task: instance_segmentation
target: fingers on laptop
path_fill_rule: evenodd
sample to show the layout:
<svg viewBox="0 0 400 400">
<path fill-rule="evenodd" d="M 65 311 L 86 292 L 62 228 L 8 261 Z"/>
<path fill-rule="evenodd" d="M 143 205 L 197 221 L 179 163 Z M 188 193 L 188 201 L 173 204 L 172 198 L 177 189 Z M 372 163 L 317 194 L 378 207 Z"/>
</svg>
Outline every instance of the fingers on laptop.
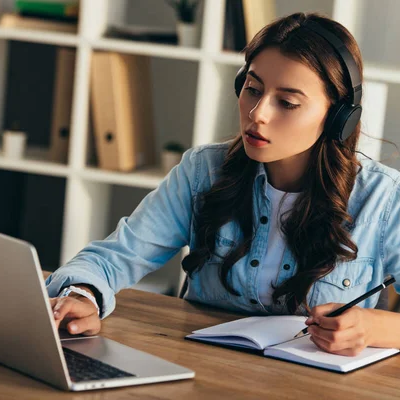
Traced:
<svg viewBox="0 0 400 400">
<path fill-rule="evenodd" d="M 67 329 L 70 334 L 94 335 L 100 332 L 101 327 L 101 323 L 96 313 L 91 315 L 85 318 L 77 319 L 73 320 L 67 324 Z"/>
<path fill-rule="evenodd" d="M 83 333 L 88 330 L 90 331 L 89 335 L 95 334 L 91 331 L 100 331 L 100 320 L 98 316 L 97 311 L 91 303 L 73 298 L 56 298 L 50 300 L 57 328 L 59 327 L 61 322 L 65 322 L 62 325 L 66 326 L 69 332 L 74 334 Z M 74 332 L 73 328 L 74 324 L 78 327 Z"/>
<path fill-rule="evenodd" d="M 57 301 L 53 308 L 54 316 L 57 319 L 62 319 L 67 313 L 71 317 L 81 318 L 86 317 L 92 314 L 97 314 L 97 310 L 91 302 L 84 301 L 80 299 L 72 298 L 62 298 Z"/>
</svg>

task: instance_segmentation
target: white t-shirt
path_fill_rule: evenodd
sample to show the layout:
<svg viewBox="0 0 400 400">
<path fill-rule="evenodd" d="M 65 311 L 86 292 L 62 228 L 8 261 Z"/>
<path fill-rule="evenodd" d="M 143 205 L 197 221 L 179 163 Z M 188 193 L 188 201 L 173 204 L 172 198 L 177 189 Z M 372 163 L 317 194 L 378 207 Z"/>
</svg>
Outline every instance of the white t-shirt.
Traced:
<svg viewBox="0 0 400 400">
<path fill-rule="evenodd" d="M 272 186 L 267 182 L 267 189 L 268 197 L 270 198 L 272 207 L 269 222 L 270 226 L 269 230 L 266 254 L 263 259 L 261 265 L 258 288 L 260 301 L 265 305 L 270 305 L 272 302 L 272 298 L 273 288 L 271 287 L 271 283 L 275 283 L 286 245 L 285 239 L 280 227 L 280 216 L 286 211 L 291 208 L 294 202 L 301 193 L 287 193 L 287 194 L 280 210 L 278 209 L 282 198 L 286 192 L 278 190 Z"/>
</svg>

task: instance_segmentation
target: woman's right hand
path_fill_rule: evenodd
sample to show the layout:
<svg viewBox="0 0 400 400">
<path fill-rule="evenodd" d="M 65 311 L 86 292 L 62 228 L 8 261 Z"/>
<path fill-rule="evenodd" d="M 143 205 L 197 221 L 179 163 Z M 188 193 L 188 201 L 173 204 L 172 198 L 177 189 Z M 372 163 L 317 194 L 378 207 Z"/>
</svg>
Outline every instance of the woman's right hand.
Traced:
<svg viewBox="0 0 400 400">
<path fill-rule="evenodd" d="M 87 298 L 76 293 L 72 293 L 67 297 L 57 298 L 50 298 L 50 303 L 52 308 L 55 321 L 57 328 L 65 329 L 71 334 L 81 334 L 89 336 L 99 333 L 101 328 L 101 322 L 95 305 Z"/>
</svg>

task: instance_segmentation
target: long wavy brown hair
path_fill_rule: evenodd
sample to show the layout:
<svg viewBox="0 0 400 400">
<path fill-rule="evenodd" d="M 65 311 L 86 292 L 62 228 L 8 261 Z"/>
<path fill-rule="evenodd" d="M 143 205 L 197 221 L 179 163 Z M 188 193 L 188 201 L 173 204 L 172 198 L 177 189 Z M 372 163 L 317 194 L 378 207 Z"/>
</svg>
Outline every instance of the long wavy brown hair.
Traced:
<svg viewBox="0 0 400 400">
<path fill-rule="evenodd" d="M 308 167 L 305 173 L 305 184 L 290 213 L 281 217 L 281 227 L 288 245 L 296 259 L 298 266 L 296 274 L 274 290 L 273 302 L 283 295 L 289 312 L 294 314 L 302 303 L 310 312 L 306 299 L 307 294 L 314 282 L 334 270 L 337 260 L 352 260 L 357 258 L 358 248 L 351 239 L 348 228 L 353 222 L 347 210 L 348 202 L 360 164 L 355 153 L 360 134 L 360 121 L 354 131 L 343 144 L 328 139 L 324 132 L 312 147 Z M 219 178 L 208 192 L 203 193 L 198 197 L 199 206 L 194 218 L 197 239 L 196 248 L 181 262 L 190 279 L 195 271 L 201 269 L 215 249 L 216 234 L 220 227 L 231 221 L 237 221 L 243 234 L 243 239 L 224 259 L 219 268 L 219 274 L 222 284 L 232 294 L 241 296 L 227 281 L 228 272 L 234 264 L 248 253 L 257 228 L 252 205 L 253 185 L 258 163 L 246 155 L 240 133 L 231 143 L 220 172 Z M 295 13 L 274 21 L 262 29 L 244 49 L 247 68 L 258 53 L 271 46 L 279 48 L 282 54 L 303 63 L 316 73 L 324 83 L 327 95 L 333 104 L 348 95 L 349 85 L 347 76 L 335 51 L 324 38 L 302 26 L 308 18 L 317 22 L 340 38 L 354 58 L 362 78 L 363 64 L 359 48 L 354 38 L 346 28 L 337 22 L 319 13 Z"/>
</svg>

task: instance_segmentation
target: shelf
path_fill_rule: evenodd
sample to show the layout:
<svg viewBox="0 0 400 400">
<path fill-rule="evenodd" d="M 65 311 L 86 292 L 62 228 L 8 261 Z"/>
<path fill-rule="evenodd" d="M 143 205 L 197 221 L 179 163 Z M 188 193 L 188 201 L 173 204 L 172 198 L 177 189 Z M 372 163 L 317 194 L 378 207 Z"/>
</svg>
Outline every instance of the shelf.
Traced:
<svg viewBox="0 0 400 400">
<path fill-rule="evenodd" d="M 40 148 L 28 148 L 24 159 L 13 159 L 5 157 L 0 149 L 0 169 L 17 171 L 50 176 L 67 177 L 70 171 L 68 166 L 59 164 L 54 162 L 48 161 L 48 150 Z"/>
<path fill-rule="evenodd" d="M 20 29 L 8 28 L 0 28 L 0 39 L 18 40 L 20 41 L 33 42 L 47 44 L 59 45 L 72 46 L 77 46 L 79 42 L 79 37 L 74 34 L 59 32 L 53 32 L 37 30 Z"/>
<path fill-rule="evenodd" d="M 400 84 L 400 66 L 387 66 L 369 63 L 365 61 L 364 66 L 364 79 L 367 80 L 380 81 L 388 83 L 393 83 Z M 218 54 L 211 54 L 210 57 L 213 61 L 221 64 L 225 64 L 241 66 L 245 60 L 244 54 L 240 53 L 226 51 Z"/>
<path fill-rule="evenodd" d="M 119 52 L 137 54 L 176 59 L 187 60 L 192 60 L 199 61 L 202 57 L 202 52 L 197 48 L 188 48 L 175 45 L 155 44 L 156 43 L 134 41 L 118 39 L 101 38 L 90 43 L 94 50 L 114 51 Z"/>
<path fill-rule="evenodd" d="M 154 167 L 142 168 L 133 172 L 124 173 L 102 170 L 92 167 L 86 167 L 80 174 L 83 178 L 87 180 L 100 182 L 119 185 L 138 187 L 150 189 L 154 189 L 158 186 L 165 176 L 160 167 Z"/>
<path fill-rule="evenodd" d="M 231 51 L 223 51 L 218 54 L 211 54 L 210 57 L 213 61 L 218 63 L 231 65 L 235 65 L 240 66 L 244 64 L 245 60 L 245 58 L 244 53 L 240 53 Z"/>
<path fill-rule="evenodd" d="M 383 82 L 400 84 L 400 66 L 395 67 L 395 66 L 392 67 L 373 64 L 368 63 L 364 63 L 364 78 L 367 80 L 381 81 Z"/>
</svg>

